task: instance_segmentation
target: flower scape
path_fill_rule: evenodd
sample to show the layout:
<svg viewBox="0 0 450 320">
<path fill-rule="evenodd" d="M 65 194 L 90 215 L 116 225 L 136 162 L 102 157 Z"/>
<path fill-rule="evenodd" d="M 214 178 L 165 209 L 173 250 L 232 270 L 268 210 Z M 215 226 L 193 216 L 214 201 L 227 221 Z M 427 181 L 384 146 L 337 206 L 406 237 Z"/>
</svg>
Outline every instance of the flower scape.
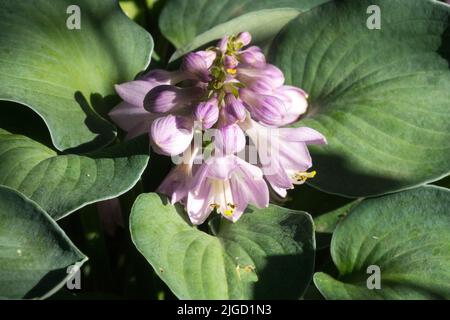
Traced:
<svg viewBox="0 0 450 320">
<path fill-rule="evenodd" d="M 116 85 L 116 90 L 123 101 L 110 112 L 110 116 L 117 125 L 127 132 L 128 139 L 148 132 L 153 150 L 157 153 L 174 157 L 179 156 L 175 166 L 160 185 L 157 191 L 170 197 L 172 203 L 180 202 L 184 205 L 192 224 L 202 224 L 214 210 L 235 223 L 249 204 L 262 208 L 268 206 L 270 192 L 286 198 L 287 190 L 315 176 L 316 171 L 307 171 L 313 166 L 307 144 L 326 144 L 326 138 L 320 133 L 308 127 L 289 127 L 305 113 L 308 105 L 306 93 L 299 88 L 286 85 L 283 72 L 275 66 L 266 62 L 265 55 L 259 47 L 250 45 L 252 36 L 247 31 L 237 35 L 224 37 L 215 47 L 187 54 L 182 61 L 180 69 L 175 71 L 153 70 L 133 81 Z M 200 141 L 196 138 L 199 133 L 201 137 Z"/>
</svg>

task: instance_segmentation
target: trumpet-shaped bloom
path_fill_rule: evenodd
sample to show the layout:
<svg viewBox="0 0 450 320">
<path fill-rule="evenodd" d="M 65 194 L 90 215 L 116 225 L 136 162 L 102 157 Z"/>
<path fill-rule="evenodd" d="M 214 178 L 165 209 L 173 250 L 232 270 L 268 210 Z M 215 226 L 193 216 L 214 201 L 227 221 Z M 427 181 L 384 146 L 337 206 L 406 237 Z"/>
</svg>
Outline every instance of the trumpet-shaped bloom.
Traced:
<svg viewBox="0 0 450 320">
<path fill-rule="evenodd" d="M 207 160 L 198 170 L 193 179 L 193 183 L 188 194 L 186 206 L 190 219 L 193 224 L 202 224 L 214 209 L 226 218 L 234 222 L 238 220 L 248 205 L 252 204 L 260 208 L 268 206 L 269 200 L 269 193 L 267 185 L 263 178 L 262 170 L 233 155 L 221 157 L 213 157 Z"/>
<path fill-rule="evenodd" d="M 291 128 L 269 128 L 259 124 L 249 118 L 243 126 L 246 132 L 257 148 L 259 160 L 265 177 L 275 192 L 285 198 L 288 189 L 292 189 L 295 184 L 302 184 L 309 178 L 314 177 L 315 172 L 307 172 L 312 166 L 312 160 L 307 147 L 308 144 L 326 144 L 326 138 L 321 134 L 315 130 L 307 127 Z"/>
<path fill-rule="evenodd" d="M 163 113 L 174 112 L 184 107 L 192 102 L 203 94 L 203 89 L 199 87 L 194 87 L 182 88 L 170 85 L 161 85 L 156 87 L 149 91 L 145 98 L 144 103 L 145 109 L 152 113 Z"/>
</svg>

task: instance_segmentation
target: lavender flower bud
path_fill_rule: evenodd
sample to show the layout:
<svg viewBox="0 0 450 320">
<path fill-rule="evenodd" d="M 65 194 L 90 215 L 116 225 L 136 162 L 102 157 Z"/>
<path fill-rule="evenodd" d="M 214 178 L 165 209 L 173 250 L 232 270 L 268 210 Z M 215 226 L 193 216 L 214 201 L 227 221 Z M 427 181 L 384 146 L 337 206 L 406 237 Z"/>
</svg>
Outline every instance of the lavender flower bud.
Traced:
<svg viewBox="0 0 450 320">
<path fill-rule="evenodd" d="M 147 94 L 144 100 L 144 108 L 148 111 L 154 113 L 166 113 L 170 111 L 175 111 L 186 105 L 190 103 L 195 99 L 199 97 L 203 94 L 203 89 L 196 87 L 180 88 L 175 86 L 167 85 L 162 85 L 154 88 Z"/>
<path fill-rule="evenodd" d="M 218 101 L 215 97 L 207 101 L 202 102 L 197 105 L 194 110 L 194 119 L 201 122 L 203 129 L 208 129 L 212 127 L 217 121 L 219 117 Z"/>
</svg>

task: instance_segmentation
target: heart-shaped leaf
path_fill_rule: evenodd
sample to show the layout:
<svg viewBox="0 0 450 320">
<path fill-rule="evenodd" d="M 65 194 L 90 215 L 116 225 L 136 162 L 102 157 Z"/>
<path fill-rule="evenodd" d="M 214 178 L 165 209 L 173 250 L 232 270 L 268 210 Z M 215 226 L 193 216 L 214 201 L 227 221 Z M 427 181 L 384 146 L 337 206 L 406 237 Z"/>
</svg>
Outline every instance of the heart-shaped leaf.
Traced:
<svg viewBox="0 0 450 320">
<path fill-rule="evenodd" d="M 434 1 L 413 0 L 407 1 L 393 0 L 330 1 L 302 14 L 288 25 L 274 42 L 271 51 L 272 61 L 285 72 L 287 82 L 305 89 L 310 95 L 309 101 L 310 107 L 305 119 L 297 124 L 313 127 L 323 133 L 328 139 L 328 147 L 312 147 L 313 158 L 319 174 L 311 181 L 312 185 L 324 191 L 353 197 L 377 195 L 413 187 L 437 179 L 448 174 L 450 170 L 450 73 L 449 65 L 450 51 L 450 7 Z M 381 24 L 381 29 L 369 29 L 378 17 Z"/>
<path fill-rule="evenodd" d="M 139 196 L 134 205 L 130 219 L 130 226 L 133 240 L 136 246 L 179 299 L 237 299 L 270 298 L 276 299 L 289 298 L 299 298 L 307 287 L 313 270 L 315 245 L 312 219 L 307 213 L 285 209 L 273 205 L 266 209 L 249 209 L 236 224 L 220 219 L 219 227 L 212 228 L 215 235 L 209 235 L 186 222 L 186 215 L 181 208 L 168 204 L 166 199 L 152 193 Z"/>
<path fill-rule="evenodd" d="M 153 45 L 150 35 L 126 17 L 120 9 L 116 0 L 37 0 L 35 1 L 1 1 L 0 7 L 0 99 L 19 102 L 28 106 L 38 113 L 45 121 L 50 130 L 53 142 L 58 150 L 63 150 L 76 147 L 95 148 L 108 144 L 115 138 L 115 127 L 102 117 L 113 106 L 110 95 L 115 94 L 113 84 L 131 80 L 148 65 Z"/>
<path fill-rule="evenodd" d="M 280 29 L 300 13 L 328 0 L 243 0 L 239 1 L 233 0 L 192 0 L 188 1 L 182 0 L 175 0 L 167 3 L 160 17 L 160 27 L 164 35 L 179 49 L 171 59 L 174 60 L 182 55 L 214 40 L 222 38 L 224 35 L 235 34 L 242 31 L 248 31 L 252 33 L 254 41 L 260 44 L 270 39 L 278 33 Z"/>
<path fill-rule="evenodd" d="M 37 203 L 55 219 L 59 219 L 87 204 L 116 197 L 132 188 L 139 179 L 149 160 L 148 142 L 145 136 L 109 148 L 103 151 L 84 155 L 59 155 L 54 151 L 39 143 L 22 135 L 12 134 L 0 128 L 0 184 L 16 189 Z"/>
<path fill-rule="evenodd" d="M 0 186 L 0 299 L 18 299 L 23 298 L 30 299 L 47 297 L 54 293 L 66 283 L 87 259 L 71 242 L 50 216 L 33 202 L 17 192 L 6 187 Z"/>
<path fill-rule="evenodd" d="M 365 200 L 356 206 L 350 212 L 338 225 L 333 235 L 331 246 L 332 257 L 340 274 L 337 280 L 324 273 L 315 273 L 314 280 L 316 286 L 327 299 L 450 299 L 450 190 L 432 186 L 427 186 L 379 198 Z"/>
</svg>

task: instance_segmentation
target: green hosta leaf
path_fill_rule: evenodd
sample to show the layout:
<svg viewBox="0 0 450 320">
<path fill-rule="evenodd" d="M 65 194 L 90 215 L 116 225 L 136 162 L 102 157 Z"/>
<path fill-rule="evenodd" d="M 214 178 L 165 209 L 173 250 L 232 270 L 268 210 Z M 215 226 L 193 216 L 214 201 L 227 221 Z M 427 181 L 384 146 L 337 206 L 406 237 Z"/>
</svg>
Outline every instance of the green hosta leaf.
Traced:
<svg viewBox="0 0 450 320">
<path fill-rule="evenodd" d="M 220 226 L 216 228 L 215 237 L 199 230 L 186 222 L 186 215 L 181 208 L 168 204 L 166 199 L 154 194 L 143 194 L 136 201 L 133 207 L 130 222 L 132 237 L 136 246 L 179 299 L 204 299 L 299 298 L 309 283 L 314 263 L 314 231 L 311 217 L 307 213 L 271 206 L 266 209 L 249 209 L 237 223 L 233 224 L 225 220 L 220 220 Z"/>
<path fill-rule="evenodd" d="M 34 110 L 44 119 L 50 130 L 54 145 L 60 150 L 82 146 L 86 148 L 100 147 L 112 141 L 115 136 L 115 127 L 102 117 L 112 106 L 110 95 L 114 94 L 114 84 L 133 79 L 137 73 L 148 65 L 153 45 L 150 35 L 127 18 L 114 0 L 38 0 L 34 1 L 1 1 L 0 6 L 0 93 L 0 99 L 19 102 L 28 106 Z M 69 5 L 76 5 L 80 8 L 81 18 L 80 30 L 69 30 L 66 25 L 66 21 L 71 15 L 66 13 Z"/>
<path fill-rule="evenodd" d="M 243 31 L 249 31 L 252 35 L 252 43 L 256 43 L 263 46 L 279 32 L 285 25 L 299 14 L 298 9 L 288 8 L 282 8 L 278 9 L 266 9 L 248 13 L 216 26 L 194 38 L 190 43 L 178 49 L 171 58 L 171 62 L 194 50 L 210 42 L 221 38 L 225 35 L 237 34 Z M 270 24 L 266 22 L 270 20 Z M 267 23 L 262 23 L 263 20 Z"/>
<path fill-rule="evenodd" d="M 48 297 L 62 287 L 73 274 L 87 259 L 71 242 L 50 216 L 34 203 L 22 195 L 6 187 L 0 186 L 0 299 L 41 298 Z M 72 270 L 68 269 L 72 265 Z"/>
<path fill-rule="evenodd" d="M 37 203 L 43 208 L 55 219 L 59 219 L 85 205 L 93 202 L 113 198 L 131 189 L 140 177 L 148 162 L 148 143 L 145 136 L 125 143 L 108 148 L 104 151 L 83 155 L 59 155 L 54 151 L 39 143 L 24 136 L 12 134 L 0 128 L 0 184 L 16 189 Z"/>
<path fill-rule="evenodd" d="M 314 222 L 317 232 L 324 233 L 333 233 L 335 229 L 339 222 L 347 216 L 349 212 L 355 208 L 363 199 L 357 199 L 342 206 L 332 211 L 314 218 Z"/>
<path fill-rule="evenodd" d="M 356 197 L 382 194 L 416 186 L 442 177 L 450 172 L 450 71 L 449 67 L 450 19 L 450 8 L 437 2 L 420 0 L 401 1 L 397 0 L 366 0 L 356 1 L 333 1 L 312 9 L 291 22 L 275 41 L 272 50 L 272 61 L 284 70 L 287 82 L 303 88 L 310 94 L 310 107 L 306 118 L 298 124 L 312 127 L 323 133 L 328 139 L 328 146 L 312 147 L 313 158 L 319 174 L 310 183 L 316 187 L 327 192 Z M 366 22 L 370 15 L 366 13 L 369 5 L 378 5 L 381 10 L 381 30 L 367 29 Z"/>
<path fill-rule="evenodd" d="M 256 1 L 250 0 L 173 0 L 168 2 L 161 15 L 160 26 L 163 33 L 178 49 L 172 60 L 209 42 L 220 38 L 228 34 L 233 34 L 243 31 L 250 31 L 256 42 L 260 43 L 270 39 L 279 32 L 279 30 L 302 11 L 307 10 L 328 0 L 260 0 Z"/>
<path fill-rule="evenodd" d="M 359 204 L 362 199 L 357 199 L 346 204 L 327 213 L 314 218 L 314 222 L 316 231 L 316 245 L 317 249 L 324 249 L 329 247 L 331 241 L 332 235 L 336 227 L 340 221 L 346 217 L 348 213 L 352 210 Z"/>
<path fill-rule="evenodd" d="M 333 236 L 331 247 L 331 254 L 340 274 L 338 281 L 323 273 L 314 274 L 314 282 L 324 296 L 329 299 L 421 299 L 450 298 L 450 191 L 441 187 L 426 186 L 415 189 L 374 199 L 365 200 L 351 210 L 347 217 L 339 223 Z M 367 267 L 377 265 L 381 272 L 381 289 L 368 290 L 367 280 L 371 274 L 367 274 Z"/>
</svg>

